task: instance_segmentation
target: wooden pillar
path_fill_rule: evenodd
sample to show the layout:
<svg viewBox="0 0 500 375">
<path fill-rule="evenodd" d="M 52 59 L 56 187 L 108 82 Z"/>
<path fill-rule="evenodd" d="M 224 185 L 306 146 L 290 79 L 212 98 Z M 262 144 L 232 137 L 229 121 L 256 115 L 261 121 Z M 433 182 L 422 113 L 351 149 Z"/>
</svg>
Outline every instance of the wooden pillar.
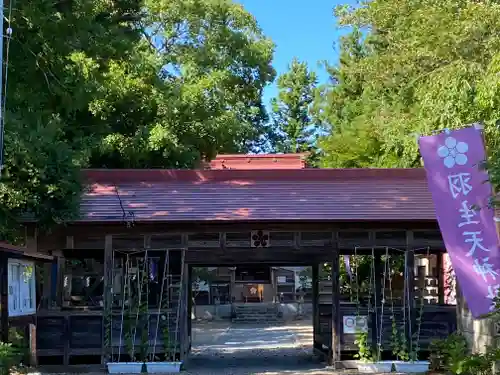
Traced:
<svg viewBox="0 0 500 375">
<path fill-rule="evenodd" d="M 381 328 L 380 325 L 381 315 L 380 317 L 381 312 L 382 286 L 382 282 L 383 274 L 384 270 L 382 262 L 382 255 L 375 250 L 374 263 L 374 289 L 373 306 L 373 310 L 370 315 L 371 323 L 371 337 L 372 347 L 373 353 L 382 355 L 378 351 L 382 349 L 378 346 L 379 340 L 379 336 Z"/>
<path fill-rule="evenodd" d="M 58 264 L 58 274 L 60 274 L 60 284 L 61 296 L 60 294 L 61 302 L 61 307 L 65 307 L 69 306 L 71 299 L 72 280 L 71 269 L 68 267 L 66 267 L 66 260 L 61 251 Z M 65 248 L 68 249 L 74 249 L 74 236 L 67 236 Z"/>
<path fill-rule="evenodd" d="M 38 364 L 37 360 L 37 356 L 36 335 L 37 337 L 36 329 L 36 325 L 34 322 L 36 322 L 36 318 L 33 318 L 33 322 L 27 325 L 25 332 L 25 336 L 28 340 L 29 358 L 28 358 L 30 367 L 31 366 L 37 366 Z"/>
<path fill-rule="evenodd" d="M 9 321 L 8 298 L 8 257 L 6 253 L 0 253 L 0 308 L 1 340 L 2 342 L 7 343 L 9 340 Z"/>
<path fill-rule="evenodd" d="M 54 261 L 56 264 L 56 278 L 57 282 L 56 287 L 56 293 L 55 300 L 56 306 L 59 310 L 63 306 L 64 292 L 64 281 L 65 259 L 63 256 L 62 251 L 58 250 L 53 253 L 54 257 Z"/>
<path fill-rule="evenodd" d="M 233 303 L 237 297 L 234 295 L 235 291 L 235 273 L 236 267 L 231 267 L 229 268 L 230 272 L 230 289 L 231 303 Z"/>
<path fill-rule="evenodd" d="M 320 338 L 319 308 L 319 268 L 322 265 L 314 264 L 312 267 L 312 308 L 313 330 L 313 348 L 316 353 L 316 351 L 320 352 L 322 349 L 322 344 Z"/>
<path fill-rule="evenodd" d="M 53 263 L 44 263 L 40 266 L 43 270 L 43 279 L 41 280 L 42 284 L 42 288 L 41 293 L 42 293 L 41 302 L 41 308 L 51 308 L 53 299 L 52 298 L 52 281 Z M 39 280 L 36 281 L 39 282 Z"/>
<path fill-rule="evenodd" d="M 328 361 L 330 365 L 334 366 L 334 370 L 338 361 L 340 361 L 340 340 L 341 336 L 340 329 L 340 281 L 339 277 L 340 273 L 340 268 L 339 255 L 336 250 L 332 258 L 331 271 L 332 294 L 331 321 L 331 344 Z"/>
<path fill-rule="evenodd" d="M 103 282 L 104 286 L 103 305 L 103 332 L 102 336 L 103 338 L 101 363 L 104 365 L 111 360 L 111 348 L 112 344 L 111 340 L 112 320 L 112 309 L 113 287 L 113 246 L 112 235 L 106 235 L 105 238 L 104 261 L 104 278 Z"/>
<path fill-rule="evenodd" d="M 188 289 L 187 293 L 188 297 L 187 302 L 187 313 L 188 317 L 187 326 L 188 334 L 187 332 L 188 338 L 188 354 L 191 350 L 192 342 L 192 328 L 193 306 L 193 298 L 192 285 L 193 267 L 190 265 L 188 265 L 188 286 L 187 284 Z M 216 317 L 217 319 L 217 315 L 216 313 Z"/>
<path fill-rule="evenodd" d="M 443 253 L 440 252 L 436 254 L 437 283 L 438 289 L 438 304 L 444 304 L 445 302 L 445 294 L 444 275 L 445 271 L 444 266 Z"/>
<path fill-rule="evenodd" d="M 272 300 L 273 303 L 279 302 L 279 300 L 277 297 L 277 289 L 276 276 L 276 272 L 275 267 L 270 267 L 270 271 L 272 294 L 273 295 Z"/>
</svg>

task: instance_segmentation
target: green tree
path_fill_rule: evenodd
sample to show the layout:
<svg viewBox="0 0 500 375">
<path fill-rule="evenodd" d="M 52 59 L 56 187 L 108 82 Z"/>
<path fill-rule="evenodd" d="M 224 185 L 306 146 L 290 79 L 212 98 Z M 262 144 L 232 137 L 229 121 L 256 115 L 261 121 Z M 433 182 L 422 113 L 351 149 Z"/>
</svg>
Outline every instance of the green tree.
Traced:
<svg viewBox="0 0 500 375">
<path fill-rule="evenodd" d="M 313 101 L 316 89 L 317 79 L 315 72 L 309 70 L 307 64 L 296 59 L 295 58 L 289 66 L 289 70 L 278 77 L 277 86 L 279 91 L 277 97 L 271 100 L 272 112 L 272 118 L 275 131 L 279 136 L 275 147 L 278 152 L 292 153 L 309 151 L 313 151 L 315 147 L 315 133 L 316 129 L 310 111 Z"/>
<path fill-rule="evenodd" d="M 145 168 L 192 167 L 201 159 L 210 158 L 221 152 L 246 152 L 265 135 L 266 116 L 261 99 L 264 86 L 273 80 L 275 74 L 271 65 L 274 44 L 263 35 L 254 18 L 240 6 L 229 0 L 214 1 L 210 0 L 148 1 L 61 0 L 54 2 L 35 0 L 16 3 L 6 15 L 16 31 L 8 41 L 9 56 L 4 168 L 0 185 L 0 232 L 5 234 L 19 229 L 19 219 L 27 216 L 48 225 L 74 218 L 77 212 L 81 188 L 78 171 L 83 167 Z"/>
<path fill-rule="evenodd" d="M 161 72 L 165 81 L 167 94 L 158 104 L 160 119 L 147 130 L 145 143 L 150 149 L 162 151 L 158 155 L 163 159 L 171 153 L 174 166 L 180 158 L 188 161 L 180 166 L 191 166 L 198 158 L 209 159 L 220 153 L 243 153 L 249 151 L 255 142 L 263 135 L 267 118 L 261 98 L 264 87 L 275 78 L 275 72 L 271 64 L 274 47 L 272 41 L 263 35 L 254 17 L 241 6 L 230 0 L 215 1 L 211 0 L 146 0 L 147 15 L 140 23 L 143 35 L 156 51 L 162 66 Z M 115 149 L 119 149 L 120 145 L 116 144 Z"/>
<path fill-rule="evenodd" d="M 500 8 L 497 2 L 452 0 L 372 0 L 358 7 L 339 6 L 336 13 L 340 24 L 353 30 L 342 42 L 340 63 L 331 70 L 332 84 L 323 88 L 324 94 L 314 106 L 323 110 L 321 120 L 330 127 L 329 134 L 321 140 L 320 145 L 324 152 L 323 165 L 333 167 L 415 167 L 421 165 L 416 139 L 419 135 L 430 134 L 435 130 L 458 127 L 483 119 L 487 126 L 488 141 L 492 152 L 492 177 L 498 183 L 500 166 L 497 161 L 498 139 L 497 121 L 500 117 L 498 101 L 500 73 Z"/>
<path fill-rule="evenodd" d="M 5 127 L 5 155 L 0 186 L 0 230 L 4 236 L 14 235 L 18 228 L 19 219 L 27 215 L 43 224 L 63 221 L 73 216 L 77 210 L 80 193 L 79 168 L 87 165 L 88 157 L 95 142 L 106 129 L 107 121 L 93 104 L 102 101 L 101 91 L 113 84 L 113 71 L 116 66 L 127 64 L 141 36 L 135 31 L 134 22 L 141 12 L 141 3 L 133 0 L 117 2 L 84 0 L 48 2 L 37 0 L 17 3 L 6 14 L 15 31 L 6 41 L 8 54 L 5 79 L 7 83 Z M 103 105 L 113 107 L 113 103 L 108 102 Z"/>
</svg>

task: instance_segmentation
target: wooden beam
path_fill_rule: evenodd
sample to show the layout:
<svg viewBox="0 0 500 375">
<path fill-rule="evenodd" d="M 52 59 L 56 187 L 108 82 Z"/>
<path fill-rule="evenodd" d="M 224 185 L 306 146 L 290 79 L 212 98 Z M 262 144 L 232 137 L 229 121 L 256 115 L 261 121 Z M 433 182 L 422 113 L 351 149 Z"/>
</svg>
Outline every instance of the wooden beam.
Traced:
<svg viewBox="0 0 500 375">
<path fill-rule="evenodd" d="M 331 269 L 332 295 L 332 306 L 331 310 L 332 314 L 331 328 L 331 346 L 329 356 L 329 364 L 335 368 L 336 364 L 340 359 L 340 337 L 341 339 L 340 322 L 341 317 L 340 310 L 340 265 L 339 254 L 335 251 L 332 258 Z"/>
<path fill-rule="evenodd" d="M 323 231 L 327 231 L 334 232 L 338 230 L 394 230 L 400 228 L 404 230 L 408 228 L 419 230 L 439 231 L 436 221 L 426 222 L 403 222 L 399 221 L 387 222 L 374 221 L 370 222 L 344 222 L 334 223 L 328 222 L 324 223 L 318 222 L 304 221 L 289 223 L 277 222 L 265 223 L 266 230 L 273 231 L 310 231 L 314 232 Z M 165 233 L 165 223 L 146 223 L 136 222 L 134 226 L 130 228 L 126 228 L 123 224 L 105 223 L 78 223 L 68 224 L 64 229 L 65 233 L 71 235 L 78 235 L 82 233 L 92 233 L 93 237 L 103 236 L 107 234 L 124 234 L 128 235 L 149 233 L 150 234 L 161 234 Z M 202 232 L 208 233 L 213 232 L 226 232 L 245 231 L 252 230 L 263 225 L 258 223 L 238 222 L 225 222 L 208 223 L 204 222 L 192 223 L 172 223 L 168 225 L 168 232 L 173 234 L 178 233 L 191 232 L 189 233 Z"/>
<path fill-rule="evenodd" d="M 316 264 L 312 264 L 312 303 L 313 325 L 313 347 L 315 351 L 321 352 L 322 348 L 322 344 L 319 338 L 320 333 L 319 312 L 319 268 L 322 265 Z"/>
<path fill-rule="evenodd" d="M 7 254 L 2 253 L 0 256 L 0 306 L 1 310 L 0 313 L 1 335 L 1 341 L 5 343 L 9 342 L 9 318 L 8 295 L 8 258 Z"/>
</svg>

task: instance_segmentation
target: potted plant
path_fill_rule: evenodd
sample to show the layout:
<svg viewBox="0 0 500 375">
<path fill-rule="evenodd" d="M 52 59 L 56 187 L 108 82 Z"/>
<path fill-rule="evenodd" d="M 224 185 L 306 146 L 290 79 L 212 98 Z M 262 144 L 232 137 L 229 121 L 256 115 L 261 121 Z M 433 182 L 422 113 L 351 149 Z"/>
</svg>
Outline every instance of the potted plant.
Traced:
<svg viewBox="0 0 500 375">
<path fill-rule="evenodd" d="M 111 374 L 139 374 L 143 372 L 145 362 L 148 350 L 148 342 L 147 321 L 148 317 L 147 310 L 147 293 L 145 293 L 144 280 L 147 282 L 147 274 L 144 263 L 142 269 L 138 265 L 132 268 L 128 255 L 127 256 L 125 276 L 123 279 L 120 333 L 120 349 L 122 342 L 122 336 L 129 358 L 129 362 L 124 362 L 120 361 L 120 353 L 119 351 L 117 361 L 112 361 L 107 363 L 108 371 Z M 141 345 L 137 354 L 135 344 L 138 331 L 141 333 Z M 132 294 L 132 288 L 133 282 L 136 292 L 136 299 Z M 144 319 L 146 319 L 146 329 L 144 326 Z M 146 280 L 143 274 L 146 273 Z M 146 309 L 146 314 L 143 313 Z"/>
<path fill-rule="evenodd" d="M 360 373 L 390 373 L 392 370 L 392 361 L 381 361 L 382 344 L 381 340 L 377 343 L 376 352 L 372 352 L 368 345 L 368 332 L 359 332 L 356 336 L 356 343 L 359 347 L 357 357 L 359 361 L 357 368 Z M 374 292 L 374 288 L 372 282 L 375 278 L 374 255 L 372 250 L 372 274 L 370 278 L 370 284 L 368 290 L 368 312 L 373 311 L 371 304 L 371 297 Z M 384 277 L 384 287 L 386 281 L 388 266 L 388 262 L 389 258 L 387 249 L 386 251 Z M 357 302 L 359 305 L 359 294 L 358 292 Z M 382 311 L 383 309 L 384 299 L 382 301 Z M 376 323 L 372 318 L 372 323 L 378 324 Z M 359 306 L 356 310 L 359 311 Z"/>
<path fill-rule="evenodd" d="M 361 373 L 377 373 L 382 371 L 378 363 L 374 361 L 373 353 L 369 344 L 368 343 L 368 332 L 365 332 L 357 330 L 356 335 L 356 339 L 354 343 L 358 346 L 358 353 L 354 356 L 360 361 L 357 365 L 358 371 Z M 391 368 L 389 368 L 390 373 Z"/>
<path fill-rule="evenodd" d="M 171 325 L 170 316 L 172 312 L 170 308 L 170 302 L 171 296 L 170 292 L 175 288 L 179 294 L 178 302 L 182 300 L 183 288 L 183 272 L 184 268 L 182 266 L 179 285 L 172 285 L 172 279 L 164 276 L 161 287 L 159 308 L 157 317 L 156 326 L 155 339 L 153 348 L 152 361 L 146 363 L 147 372 L 152 374 L 165 373 L 179 373 L 184 362 L 177 360 L 178 325 L 181 312 L 181 302 L 177 303 L 175 316 L 176 318 L 174 326 L 176 331 L 171 332 Z M 156 344 L 156 340 L 159 332 L 161 332 L 164 351 L 164 357 L 161 361 L 155 354 Z M 164 275 L 166 275 L 168 263 L 164 264 Z"/>
<path fill-rule="evenodd" d="M 147 365 L 147 372 L 152 374 L 165 373 L 179 373 L 181 369 L 182 365 L 182 361 L 176 361 L 176 345 L 172 344 L 170 338 L 170 332 L 167 325 L 163 327 L 162 332 L 164 347 L 165 354 L 164 355 L 164 360 L 160 361 L 148 362 Z"/>
<path fill-rule="evenodd" d="M 424 307 L 424 285 L 422 285 L 420 292 L 420 302 L 418 315 L 416 319 L 417 325 L 415 334 L 412 337 L 411 348 L 410 352 L 407 351 L 406 342 L 406 338 L 404 338 L 404 346 L 401 346 L 399 360 L 394 362 L 394 365 L 397 372 L 404 373 L 418 374 L 419 373 L 425 373 L 429 371 L 430 361 L 418 361 L 418 355 L 420 351 L 420 333 Z"/>
</svg>

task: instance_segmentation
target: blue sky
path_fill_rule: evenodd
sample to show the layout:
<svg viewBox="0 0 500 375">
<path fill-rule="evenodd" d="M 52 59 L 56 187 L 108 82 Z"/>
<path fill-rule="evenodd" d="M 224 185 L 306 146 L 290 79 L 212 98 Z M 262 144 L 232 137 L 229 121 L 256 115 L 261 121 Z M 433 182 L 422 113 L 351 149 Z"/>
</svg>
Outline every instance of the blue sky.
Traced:
<svg viewBox="0 0 500 375">
<path fill-rule="evenodd" d="M 308 63 L 310 69 L 314 69 L 318 73 L 319 81 L 323 83 L 327 78 L 326 72 L 318 66 L 318 61 L 326 59 L 330 62 L 336 62 L 337 54 L 334 48 L 334 44 L 338 39 L 341 32 L 336 26 L 333 9 L 336 5 L 348 2 L 347 0 L 311 0 L 307 1 L 291 0 L 236 0 L 255 16 L 264 33 L 274 41 L 276 47 L 273 64 L 278 74 L 286 72 L 288 65 L 295 56 L 300 60 Z M 267 105 L 272 97 L 276 95 L 276 86 L 273 84 L 266 89 L 263 102 Z"/>
</svg>

